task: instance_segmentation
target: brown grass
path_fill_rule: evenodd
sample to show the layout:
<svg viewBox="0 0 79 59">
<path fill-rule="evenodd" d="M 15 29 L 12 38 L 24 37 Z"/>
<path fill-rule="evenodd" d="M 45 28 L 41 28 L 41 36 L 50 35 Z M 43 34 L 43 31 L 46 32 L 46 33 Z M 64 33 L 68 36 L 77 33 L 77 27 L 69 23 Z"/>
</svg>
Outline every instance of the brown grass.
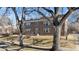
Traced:
<svg viewBox="0 0 79 59">
<path fill-rule="evenodd" d="M 24 39 L 24 42 L 28 43 L 33 44 L 33 40 L 40 41 L 34 45 L 38 45 L 40 47 L 51 47 L 52 46 L 53 36 L 32 36 L 28 39 Z M 61 47 L 71 48 L 75 48 L 74 42 L 69 39 L 69 36 L 67 41 L 65 38 L 67 37 L 61 36 L 61 41 L 60 39 Z M 73 39 L 73 38 L 72 37 L 72 39 Z"/>
<path fill-rule="evenodd" d="M 28 45 L 36 46 L 44 48 L 51 48 L 53 43 L 52 44 L 53 38 L 53 36 L 24 36 L 24 40 L 23 40 L 25 44 L 30 44 Z M 67 38 L 65 36 L 61 36 L 61 40 L 60 41 L 61 47 L 70 48 L 75 48 L 74 42 L 71 40 L 76 38 L 72 38 L 75 36 L 71 37 L 68 37 L 68 40 L 64 39 Z M 11 39 L 16 43 L 18 43 L 17 37 L 19 36 L 15 35 L 13 36 L 12 36 L 0 38 L 0 40 L 4 40 L 3 41 L 7 39 L 7 41 L 10 41 Z"/>
</svg>

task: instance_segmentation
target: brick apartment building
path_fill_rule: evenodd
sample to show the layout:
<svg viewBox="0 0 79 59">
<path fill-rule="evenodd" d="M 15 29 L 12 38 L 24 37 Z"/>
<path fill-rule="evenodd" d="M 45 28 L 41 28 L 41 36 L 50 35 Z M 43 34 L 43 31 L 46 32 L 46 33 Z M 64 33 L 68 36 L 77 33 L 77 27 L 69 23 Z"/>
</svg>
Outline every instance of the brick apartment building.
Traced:
<svg viewBox="0 0 79 59">
<path fill-rule="evenodd" d="M 50 19 L 52 23 L 51 25 L 50 22 L 44 18 L 43 17 L 39 19 L 37 19 L 25 20 L 24 23 L 24 30 L 23 30 L 25 34 L 30 35 L 38 35 L 36 34 L 43 35 L 52 35 L 54 32 L 54 28 L 52 18 L 50 16 Z M 63 35 L 65 34 L 63 33 L 67 31 L 67 25 L 66 27 L 67 23 L 68 22 L 65 22 L 62 28 L 63 30 L 61 32 L 62 36 Z"/>
</svg>

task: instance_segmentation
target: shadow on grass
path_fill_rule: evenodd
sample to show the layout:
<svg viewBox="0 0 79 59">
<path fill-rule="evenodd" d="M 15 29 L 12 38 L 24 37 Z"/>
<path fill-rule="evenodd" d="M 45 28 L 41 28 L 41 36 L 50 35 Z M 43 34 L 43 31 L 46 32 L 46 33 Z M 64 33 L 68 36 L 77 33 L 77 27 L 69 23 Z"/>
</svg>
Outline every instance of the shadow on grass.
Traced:
<svg viewBox="0 0 79 59">
<path fill-rule="evenodd" d="M 46 48 L 34 47 L 29 45 L 25 45 L 24 48 L 31 48 L 40 50 L 49 51 L 50 51 L 50 48 Z"/>
<path fill-rule="evenodd" d="M 25 46 L 18 48 L 14 49 L 2 48 L 6 51 L 19 51 L 24 48 L 29 48 L 36 49 L 44 51 L 50 51 L 50 48 L 46 48 L 34 47 L 29 45 L 25 45 Z M 20 46 L 18 45 L 17 45 L 15 46 Z M 23 51 L 28 51 L 26 50 L 25 50 Z M 31 50 L 30 49 L 30 51 L 31 51 Z"/>
</svg>

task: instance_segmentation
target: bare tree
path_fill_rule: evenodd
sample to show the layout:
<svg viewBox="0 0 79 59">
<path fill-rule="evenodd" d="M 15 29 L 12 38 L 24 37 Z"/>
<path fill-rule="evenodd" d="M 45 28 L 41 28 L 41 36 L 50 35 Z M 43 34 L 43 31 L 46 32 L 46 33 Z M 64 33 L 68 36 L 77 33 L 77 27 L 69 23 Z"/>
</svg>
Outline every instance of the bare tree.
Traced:
<svg viewBox="0 0 79 59">
<path fill-rule="evenodd" d="M 69 23 L 68 28 L 68 32 L 71 33 L 79 33 L 79 24 L 78 20 L 76 21 L 75 21 L 71 23 Z"/>
<path fill-rule="evenodd" d="M 79 33 L 79 12 L 78 14 L 79 10 L 77 10 L 73 12 L 70 16 L 69 20 L 70 22 L 68 24 L 68 32 L 71 33 Z M 72 21 L 71 22 L 71 20 L 72 20 Z"/>
<path fill-rule="evenodd" d="M 72 8 L 69 7 L 67 8 L 68 10 L 65 14 L 64 13 L 60 19 L 61 14 L 60 16 L 59 11 L 60 8 L 58 7 L 54 7 L 54 10 L 48 9 L 44 7 L 41 7 L 52 15 L 53 26 L 54 25 L 55 26 L 55 30 L 54 35 L 52 48 L 49 50 L 52 51 L 60 50 L 60 38 L 61 32 L 61 28 L 66 19 L 68 18 L 71 13 L 78 9 L 79 9 L 79 8 L 71 7 Z M 51 23 L 50 19 L 47 17 L 46 17 L 44 13 L 39 10 L 41 8 L 38 8 L 38 10 L 35 10 L 44 17 Z"/>
<path fill-rule="evenodd" d="M 24 8 L 22 8 L 22 15 L 21 20 L 20 20 L 15 7 L 12 7 L 12 9 L 14 13 L 16 18 L 17 24 L 19 31 L 19 44 L 22 48 L 24 46 L 23 41 L 23 30 L 22 32 L 23 28 L 22 28 L 24 17 L 24 11 L 23 13 Z"/>
<path fill-rule="evenodd" d="M 51 49 L 49 50 L 52 51 L 60 50 L 60 38 L 61 32 L 61 28 L 66 19 L 68 18 L 71 13 L 78 9 L 79 9 L 79 8 L 75 7 L 70 7 L 66 8 L 69 10 L 64 14 L 63 15 L 59 14 L 60 7 L 55 7 L 52 9 L 43 7 L 40 7 L 36 8 L 32 8 L 31 7 L 32 11 L 30 11 L 31 14 L 33 11 L 39 12 L 38 13 L 44 17 L 51 23 L 52 23 L 50 19 L 46 16 L 45 15 L 44 13 L 40 11 L 40 9 L 44 9 L 46 11 L 51 14 L 53 23 L 53 25 L 55 28 L 54 35 L 52 36 L 54 36 L 53 40 L 53 44 Z M 22 27 L 24 15 L 25 12 L 23 10 L 24 10 L 28 11 L 26 9 L 22 8 L 22 16 L 21 20 L 19 20 L 18 13 L 17 15 L 16 8 L 14 7 L 12 7 L 12 9 L 14 12 L 16 19 L 18 23 L 19 30 L 20 34 L 19 32 L 19 38 L 20 46 L 23 47 L 24 46 L 23 43 L 23 37 L 22 39 L 23 35 Z M 29 14 L 30 13 L 28 12 L 25 14 Z"/>
<path fill-rule="evenodd" d="M 11 9 L 12 9 L 15 15 L 17 23 L 17 25 L 19 32 L 19 44 L 22 48 L 24 46 L 23 41 L 23 35 L 24 31 L 23 33 L 24 27 L 25 15 L 27 15 L 31 13 L 32 13 L 32 11 L 28 11 L 29 8 L 21 7 L 21 11 L 22 15 L 21 14 L 21 18 L 20 20 L 16 10 L 16 7 L 12 7 Z"/>
</svg>

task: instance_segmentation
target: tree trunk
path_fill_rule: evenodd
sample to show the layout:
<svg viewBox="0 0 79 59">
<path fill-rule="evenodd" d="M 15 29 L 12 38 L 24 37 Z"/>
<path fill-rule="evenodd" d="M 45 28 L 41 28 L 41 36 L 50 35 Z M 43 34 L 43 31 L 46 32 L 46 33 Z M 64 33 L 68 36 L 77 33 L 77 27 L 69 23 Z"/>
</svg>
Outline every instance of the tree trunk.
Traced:
<svg viewBox="0 0 79 59">
<path fill-rule="evenodd" d="M 23 40 L 23 36 L 22 27 L 22 23 L 20 23 L 19 26 L 19 33 L 20 31 L 19 36 L 19 45 L 22 47 L 24 47 Z"/>
<path fill-rule="evenodd" d="M 19 38 L 19 44 L 22 48 L 24 46 L 23 43 L 23 37 L 22 33 L 20 33 Z"/>
<path fill-rule="evenodd" d="M 54 28 L 56 28 L 54 33 L 53 42 L 52 49 L 51 47 L 50 51 L 59 51 L 60 49 L 60 40 L 61 30 L 61 26 L 57 26 Z"/>
</svg>

